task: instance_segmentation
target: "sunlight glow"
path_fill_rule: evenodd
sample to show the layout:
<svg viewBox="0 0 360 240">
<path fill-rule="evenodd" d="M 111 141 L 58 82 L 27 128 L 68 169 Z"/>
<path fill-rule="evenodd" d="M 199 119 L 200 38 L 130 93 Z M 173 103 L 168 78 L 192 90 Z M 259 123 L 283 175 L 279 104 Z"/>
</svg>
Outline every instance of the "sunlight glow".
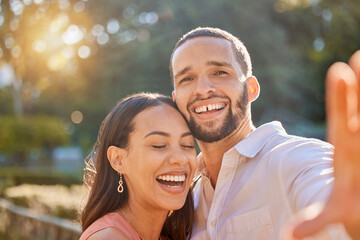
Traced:
<svg viewBox="0 0 360 240">
<path fill-rule="evenodd" d="M 35 42 L 34 40 L 32 47 L 33 47 L 33 51 L 34 50 L 37 52 L 44 52 L 46 50 L 47 44 L 44 40 L 37 40 Z"/>
<path fill-rule="evenodd" d="M 66 59 L 64 55 L 61 52 L 55 55 L 52 55 L 48 60 L 47 65 L 49 69 L 50 70 L 54 71 L 58 71 L 64 69 L 66 65 L 68 60 Z"/>
<path fill-rule="evenodd" d="M 70 46 L 66 46 L 68 47 L 63 48 L 62 53 L 65 58 L 70 59 L 74 57 L 75 53 L 74 54 L 74 49 Z"/>
<path fill-rule="evenodd" d="M 59 14 L 56 19 L 51 22 L 50 27 L 51 32 L 58 32 L 61 28 L 66 26 L 68 24 L 69 20 L 69 16 L 63 13 L 61 14 Z"/>
</svg>

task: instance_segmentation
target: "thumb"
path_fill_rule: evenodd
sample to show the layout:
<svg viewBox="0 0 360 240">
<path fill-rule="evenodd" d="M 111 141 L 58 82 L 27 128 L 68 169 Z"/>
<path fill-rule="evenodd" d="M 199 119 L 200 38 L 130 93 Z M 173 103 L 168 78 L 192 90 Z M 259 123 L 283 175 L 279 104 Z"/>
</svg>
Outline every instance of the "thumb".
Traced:
<svg viewBox="0 0 360 240">
<path fill-rule="evenodd" d="M 324 205 L 318 203 L 310 206 L 304 209 L 298 213 L 295 217 L 294 224 L 293 223 L 294 229 L 293 227 L 292 237 L 296 239 L 300 239 L 314 235 L 324 228 L 327 225 L 334 222 L 335 220 L 331 211 L 328 211 Z"/>
</svg>

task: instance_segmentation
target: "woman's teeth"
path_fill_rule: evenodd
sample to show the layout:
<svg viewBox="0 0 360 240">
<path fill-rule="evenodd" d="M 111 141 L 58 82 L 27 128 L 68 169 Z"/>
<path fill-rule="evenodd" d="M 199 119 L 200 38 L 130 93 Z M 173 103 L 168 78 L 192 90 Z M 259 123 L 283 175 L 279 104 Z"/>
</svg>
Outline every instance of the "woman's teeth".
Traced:
<svg viewBox="0 0 360 240">
<path fill-rule="evenodd" d="M 185 181 L 185 177 L 186 179 L 185 175 L 163 175 L 156 178 L 159 180 L 168 181 L 181 182 Z"/>
</svg>

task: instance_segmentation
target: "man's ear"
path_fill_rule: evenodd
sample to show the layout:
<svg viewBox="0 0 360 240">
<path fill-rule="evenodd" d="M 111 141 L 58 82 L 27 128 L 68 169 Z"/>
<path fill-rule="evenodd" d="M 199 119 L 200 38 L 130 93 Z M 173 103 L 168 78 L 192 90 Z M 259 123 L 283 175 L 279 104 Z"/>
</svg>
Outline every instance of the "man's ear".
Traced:
<svg viewBox="0 0 360 240">
<path fill-rule="evenodd" d="M 119 172 L 123 172 L 124 170 L 124 164 L 126 153 L 126 149 L 121 148 L 114 146 L 110 146 L 107 150 L 107 157 L 109 161 L 110 164 L 115 171 Z"/>
<path fill-rule="evenodd" d="M 246 79 L 248 91 L 248 101 L 251 102 L 255 101 L 258 97 L 260 94 L 260 86 L 255 76 L 252 76 Z"/>
<path fill-rule="evenodd" d="M 172 99 L 174 103 L 175 101 L 175 90 L 173 90 L 172 93 Z"/>
</svg>

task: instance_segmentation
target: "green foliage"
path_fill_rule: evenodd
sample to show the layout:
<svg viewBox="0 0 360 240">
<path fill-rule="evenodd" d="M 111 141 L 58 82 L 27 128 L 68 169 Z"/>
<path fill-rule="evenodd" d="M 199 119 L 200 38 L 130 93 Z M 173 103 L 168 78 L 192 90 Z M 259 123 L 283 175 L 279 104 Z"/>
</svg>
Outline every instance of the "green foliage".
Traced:
<svg viewBox="0 0 360 240">
<path fill-rule="evenodd" d="M 4 191 L 6 188 L 15 186 L 23 184 L 31 184 L 52 185 L 59 184 L 63 185 L 68 186 L 75 184 L 82 184 L 81 172 L 77 175 L 68 174 L 60 172 L 53 171 L 49 171 L 45 169 L 25 169 L 17 167 L 0 167 L 0 197 L 3 196 Z"/>
<path fill-rule="evenodd" d="M 26 162 L 29 158 L 30 150 L 37 149 L 48 151 L 59 145 L 64 145 L 69 142 L 69 138 L 64 129 L 62 121 L 55 117 L 41 116 L 25 116 L 21 117 L 7 116 L 0 116 L 0 152 L 1 152 L 13 158 L 17 163 Z"/>
<path fill-rule="evenodd" d="M 23 207 L 30 208 L 36 212 L 61 218 L 65 218 L 67 219 L 74 220 L 78 219 L 78 214 L 85 197 L 86 192 L 84 187 L 81 185 L 74 185 L 67 187 L 60 185 L 54 185 L 48 186 L 42 185 L 26 184 L 12 187 L 6 189 L 5 194 L 5 198 L 11 201 L 15 204 Z"/>
</svg>

